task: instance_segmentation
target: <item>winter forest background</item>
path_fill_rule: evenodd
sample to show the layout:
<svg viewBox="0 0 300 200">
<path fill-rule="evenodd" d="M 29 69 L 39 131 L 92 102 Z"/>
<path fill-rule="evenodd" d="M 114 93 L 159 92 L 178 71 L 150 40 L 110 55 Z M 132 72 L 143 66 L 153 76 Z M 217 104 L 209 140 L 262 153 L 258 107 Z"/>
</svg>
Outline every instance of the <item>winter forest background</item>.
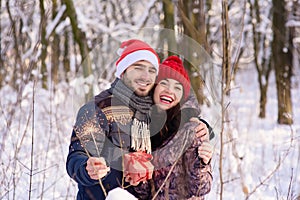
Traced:
<svg viewBox="0 0 300 200">
<path fill-rule="evenodd" d="M 273 199 L 300 200 L 300 89 L 300 57 L 300 0 L 294 0 L 162 0 L 111 0 L 107 1 L 93 0 L 0 0 L 1 39 L 0 76 L 0 199 L 75 199 L 77 190 L 75 182 L 70 179 L 65 170 L 65 164 L 72 127 L 79 106 L 92 96 L 107 87 L 114 77 L 114 62 L 117 58 L 116 51 L 121 41 L 132 38 L 141 38 L 158 50 L 162 59 L 170 53 L 181 54 L 186 60 L 185 66 L 188 70 L 202 110 L 202 115 L 213 125 L 216 135 L 212 142 L 216 148 L 212 162 L 214 179 L 212 191 L 206 196 L 208 200 L 223 199 Z"/>
</svg>

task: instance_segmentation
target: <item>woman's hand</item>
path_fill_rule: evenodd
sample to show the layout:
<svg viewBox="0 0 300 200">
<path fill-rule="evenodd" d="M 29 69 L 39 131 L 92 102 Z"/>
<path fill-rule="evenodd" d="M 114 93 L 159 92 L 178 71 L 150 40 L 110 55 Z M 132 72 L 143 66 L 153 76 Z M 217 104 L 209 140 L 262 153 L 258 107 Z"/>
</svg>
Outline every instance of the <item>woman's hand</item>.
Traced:
<svg viewBox="0 0 300 200">
<path fill-rule="evenodd" d="M 198 148 L 198 156 L 202 159 L 205 164 L 208 164 L 212 157 L 213 153 L 213 147 L 210 143 L 209 141 L 203 141 L 201 145 Z"/>
<path fill-rule="evenodd" d="M 91 179 L 96 180 L 98 180 L 104 177 L 110 170 L 109 166 L 108 168 L 104 159 L 105 158 L 99 157 L 91 157 L 87 160 L 87 164 L 86 168 L 87 172 Z"/>
<path fill-rule="evenodd" d="M 190 120 L 191 122 L 195 122 L 198 123 L 197 127 L 195 129 L 196 133 L 196 137 L 200 139 L 201 142 L 205 141 L 209 141 L 209 132 L 207 127 L 205 123 L 201 122 L 198 118 L 194 117 L 193 116 Z"/>
</svg>

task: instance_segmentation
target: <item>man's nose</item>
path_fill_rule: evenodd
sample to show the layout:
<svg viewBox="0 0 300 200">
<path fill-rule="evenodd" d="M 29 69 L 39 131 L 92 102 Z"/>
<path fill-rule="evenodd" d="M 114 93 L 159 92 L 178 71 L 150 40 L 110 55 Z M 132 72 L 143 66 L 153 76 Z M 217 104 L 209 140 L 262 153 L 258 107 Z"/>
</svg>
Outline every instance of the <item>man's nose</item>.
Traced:
<svg viewBox="0 0 300 200">
<path fill-rule="evenodd" d="M 147 70 L 143 70 L 142 75 L 141 73 L 141 77 L 145 79 L 149 79 L 150 77 L 150 72 Z"/>
</svg>

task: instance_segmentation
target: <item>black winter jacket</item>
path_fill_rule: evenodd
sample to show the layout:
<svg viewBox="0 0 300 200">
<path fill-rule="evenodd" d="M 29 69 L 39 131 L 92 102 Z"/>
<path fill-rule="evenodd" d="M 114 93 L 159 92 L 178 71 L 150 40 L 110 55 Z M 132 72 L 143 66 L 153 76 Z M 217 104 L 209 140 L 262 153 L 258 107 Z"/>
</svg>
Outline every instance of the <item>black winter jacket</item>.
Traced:
<svg viewBox="0 0 300 200">
<path fill-rule="evenodd" d="M 106 177 L 101 180 L 106 191 L 107 192 L 117 187 L 124 187 L 132 194 L 131 187 L 127 187 L 126 182 L 123 181 L 123 177 L 121 159 L 122 155 L 130 150 L 130 136 L 129 131 L 133 113 L 129 108 L 116 98 L 107 90 L 96 96 L 94 100 L 81 107 L 78 113 L 76 123 L 72 132 L 71 140 L 66 165 L 67 171 L 70 177 L 74 179 L 78 184 L 78 189 L 77 200 L 84 200 L 95 199 L 100 200 L 105 199 L 104 193 L 102 190 L 98 181 L 90 179 L 85 168 L 89 156 L 104 157 L 111 170 Z"/>
</svg>

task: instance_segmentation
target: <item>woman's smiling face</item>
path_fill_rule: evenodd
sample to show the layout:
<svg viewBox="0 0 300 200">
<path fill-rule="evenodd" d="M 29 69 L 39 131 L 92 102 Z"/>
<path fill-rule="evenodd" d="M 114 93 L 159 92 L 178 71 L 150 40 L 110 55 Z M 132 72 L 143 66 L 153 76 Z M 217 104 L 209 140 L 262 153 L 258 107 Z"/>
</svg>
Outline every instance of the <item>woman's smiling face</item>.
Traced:
<svg viewBox="0 0 300 200">
<path fill-rule="evenodd" d="M 183 96 L 184 91 L 181 83 L 174 79 L 167 78 L 162 80 L 161 80 L 157 85 L 154 91 L 154 97 L 153 95 L 154 103 L 162 110 L 167 110 L 175 106 L 179 103 Z"/>
</svg>

